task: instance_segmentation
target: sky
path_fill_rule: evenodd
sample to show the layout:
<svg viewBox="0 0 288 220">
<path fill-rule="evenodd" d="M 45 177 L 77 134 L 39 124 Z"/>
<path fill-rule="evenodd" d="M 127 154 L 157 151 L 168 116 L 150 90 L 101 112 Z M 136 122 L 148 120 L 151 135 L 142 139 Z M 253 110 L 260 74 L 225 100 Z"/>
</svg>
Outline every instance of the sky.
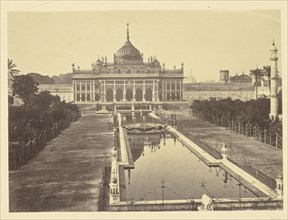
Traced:
<svg viewBox="0 0 288 220">
<path fill-rule="evenodd" d="M 244 73 L 249 74 L 250 69 L 270 64 L 269 58 L 273 37 L 279 52 L 279 67 L 281 63 L 281 16 L 279 10 L 245 10 L 215 10 L 137 11 L 123 11 L 35 12 L 8 12 L 8 58 L 13 60 L 22 74 L 33 72 L 51 76 L 71 72 L 73 63 L 83 69 L 91 69 L 91 64 L 96 61 L 98 57 L 106 56 L 109 62 L 113 62 L 113 55 L 126 42 L 126 23 L 129 22 L 130 36 L 131 43 L 144 54 L 144 60 L 146 63 L 149 56 L 156 56 L 160 63 L 165 63 L 166 69 L 175 67 L 180 68 L 182 61 L 184 65 L 184 75 L 188 77 L 191 73 L 199 81 L 219 81 L 219 69 L 229 69 L 231 75 Z"/>
</svg>

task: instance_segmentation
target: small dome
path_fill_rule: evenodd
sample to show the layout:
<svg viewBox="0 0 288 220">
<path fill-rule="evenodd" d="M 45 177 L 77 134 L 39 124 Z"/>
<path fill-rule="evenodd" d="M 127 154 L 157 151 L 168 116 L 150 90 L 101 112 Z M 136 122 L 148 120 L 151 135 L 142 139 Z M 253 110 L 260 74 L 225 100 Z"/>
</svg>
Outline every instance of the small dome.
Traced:
<svg viewBox="0 0 288 220">
<path fill-rule="evenodd" d="M 102 61 L 98 58 L 95 63 L 97 66 L 101 66 L 102 65 Z"/>
</svg>

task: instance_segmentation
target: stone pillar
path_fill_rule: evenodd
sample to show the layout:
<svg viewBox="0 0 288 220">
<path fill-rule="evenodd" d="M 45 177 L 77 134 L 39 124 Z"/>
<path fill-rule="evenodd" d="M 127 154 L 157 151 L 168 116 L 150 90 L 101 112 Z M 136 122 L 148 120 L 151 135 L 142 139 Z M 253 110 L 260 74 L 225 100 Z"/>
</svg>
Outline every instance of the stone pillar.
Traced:
<svg viewBox="0 0 288 220">
<path fill-rule="evenodd" d="M 87 100 L 87 81 L 85 81 L 85 103 Z"/>
<path fill-rule="evenodd" d="M 118 157 L 117 154 L 117 150 L 115 146 L 114 147 L 112 150 L 112 154 L 111 171 L 111 178 L 109 186 L 110 186 L 110 194 L 109 192 L 110 200 L 110 204 L 117 204 L 120 202 L 119 181 L 119 166 L 117 161 Z"/>
<path fill-rule="evenodd" d="M 174 88 L 174 92 L 175 100 L 177 100 L 177 80 L 175 80 Z"/>
<path fill-rule="evenodd" d="M 92 93 L 93 85 L 91 80 L 90 83 L 90 102 L 93 101 L 93 91 Z"/>
<path fill-rule="evenodd" d="M 143 97 L 142 101 L 144 101 L 145 103 L 146 99 L 146 91 L 145 84 L 145 80 L 143 80 Z"/>
<path fill-rule="evenodd" d="M 116 86 L 115 82 L 116 83 L 114 79 L 114 84 L 113 93 L 113 101 L 116 102 Z"/>
<path fill-rule="evenodd" d="M 73 82 L 73 98 L 75 102 L 76 100 L 77 93 L 76 88 L 77 90 L 76 84 L 74 79 Z"/>
<path fill-rule="evenodd" d="M 136 97 L 135 93 L 136 95 L 135 86 L 135 79 L 133 82 L 133 101 L 137 100 L 136 99 L 136 98 L 135 95 Z"/>
<path fill-rule="evenodd" d="M 81 79 L 79 83 L 80 85 L 80 102 L 82 102 L 82 84 Z"/>
<path fill-rule="evenodd" d="M 168 81 L 164 80 L 164 99 L 166 102 L 167 98 L 167 82 Z"/>
<path fill-rule="evenodd" d="M 155 80 L 153 80 L 152 91 L 152 99 L 153 103 L 155 100 L 154 95 L 155 97 Z"/>
<path fill-rule="evenodd" d="M 182 85 L 182 80 L 180 80 L 180 92 L 179 90 L 180 94 L 180 99 L 182 102 L 183 98 L 183 94 Z"/>
<path fill-rule="evenodd" d="M 104 79 L 104 92 L 103 90 L 104 98 L 104 102 L 107 102 L 106 97 L 106 81 Z"/>
<path fill-rule="evenodd" d="M 279 173 L 276 179 L 275 178 L 276 183 L 276 187 L 275 189 L 277 193 L 277 198 L 283 198 L 283 184 L 284 186 L 283 181 L 283 176 L 280 172 L 280 175 Z"/>
<path fill-rule="evenodd" d="M 202 197 L 202 205 L 200 206 L 198 206 L 198 211 L 213 211 L 213 199 L 207 195 L 205 193 Z"/>
<path fill-rule="evenodd" d="M 169 81 L 170 87 L 169 85 L 170 91 L 169 90 L 170 93 L 170 101 L 172 98 L 172 80 Z"/>
<path fill-rule="evenodd" d="M 154 102 L 155 101 L 159 101 L 159 80 L 156 80 L 156 85 L 155 83 L 156 89 L 157 94 L 156 94 Z"/>
<path fill-rule="evenodd" d="M 132 104 L 131 108 L 132 112 L 132 118 L 136 117 L 135 116 L 134 107 L 134 101 L 132 99 Z"/>
<path fill-rule="evenodd" d="M 117 113 L 117 107 L 118 106 L 114 105 L 114 115 L 118 114 Z"/>
<path fill-rule="evenodd" d="M 92 100 L 94 103 L 95 99 L 95 82 L 93 79 L 92 84 L 92 88 L 93 86 L 92 91 Z"/>
<path fill-rule="evenodd" d="M 223 160 L 227 160 L 227 158 L 228 154 L 227 156 L 228 149 L 226 144 L 224 144 L 222 148 L 222 153 L 221 154 L 223 158 Z"/>
<path fill-rule="evenodd" d="M 270 49 L 271 54 L 270 58 L 271 64 L 271 69 L 270 86 L 271 90 L 270 91 L 270 112 L 269 116 L 270 120 L 276 120 L 278 116 L 278 94 L 277 75 L 278 71 L 277 62 L 278 59 L 277 54 L 278 49 L 276 47 L 274 42 L 274 40 L 272 45 L 273 47 L 271 51 Z"/>
</svg>

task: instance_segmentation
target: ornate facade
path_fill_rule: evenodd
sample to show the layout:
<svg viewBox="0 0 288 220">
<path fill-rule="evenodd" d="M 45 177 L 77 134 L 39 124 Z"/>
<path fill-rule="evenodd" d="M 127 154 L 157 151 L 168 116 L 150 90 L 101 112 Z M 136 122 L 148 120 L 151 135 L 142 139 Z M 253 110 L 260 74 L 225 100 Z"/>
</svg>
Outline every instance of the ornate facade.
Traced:
<svg viewBox="0 0 288 220">
<path fill-rule="evenodd" d="M 72 64 L 73 72 L 73 94 L 75 103 L 94 102 L 129 102 L 133 101 L 140 102 L 155 102 L 178 101 L 183 100 L 183 70 L 184 66 L 182 62 L 180 70 L 174 66 L 174 69 L 165 69 L 165 62 L 161 66 L 159 61 L 154 57 L 149 57 L 147 62 L 143 62 L 143 54 L 130 42 L 129 33 L 129 28 L 127 23 L 127 41 L 114 55 L 114 61 L 110 63 L 108 62 L 106 57 L 98 58 L 95 63 L 93 63 L 90 70 L 81 70 L 78 66 L 77 70 L 74 64 Z"/>
</svg>

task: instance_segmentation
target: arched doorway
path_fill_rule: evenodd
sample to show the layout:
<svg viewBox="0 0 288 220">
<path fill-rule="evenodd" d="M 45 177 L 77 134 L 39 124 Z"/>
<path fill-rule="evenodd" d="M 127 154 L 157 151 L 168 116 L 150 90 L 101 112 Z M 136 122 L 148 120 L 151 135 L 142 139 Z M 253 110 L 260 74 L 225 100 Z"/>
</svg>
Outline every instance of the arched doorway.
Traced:
<svg viewBox="0 0 288 220">
<path fill-rule="evenodd" d="M 143 93 L 141 88 L 137 88 L 136 91 L 136 101 L 142 101 L 143 99 Z"/>
<path fill-rule="evenodd" d="M 170 101 L 170 93 L 168 93 L 167 96 L 167 101 Z"/>
<path fill-rule="evenodd" d="M 147 88 L 145 92 L 146 96 L 146 101 L 152 101 L 152 89 L 151 88 Z"/>
<path fill-rule="evenodd" d="M 100 99 L 100 95 L 97 93 L 95 93 L 95 101 L 99 101 Z"/>
<path fill-rule="evenodd" d="M 123 100 L 123 90 L 119 88 L 116 90 L 116 101 L 118 101 L 118 102 Z"/>
<path fill-rule="evenodd" d="M 127 89 L 126 92 L 126 100 L 128 101 L 132 101 L 133 99 L 133 93 L 132 89 Z"/>
<path fill-rule="evenodd" d="M 159 93 L 159 101 L 162 101 L 162 93 Z"/>
<path fill-rule="evenodd" d="M 106 101 L 109 102 L 113 102 L 113 90 L 110 88 L 109 87 L 106 91 Z"/>
<path fill-rule="evenodd" d="M 175 93 L 172 93 L 171 101 L 172 99 L 174 102 L 175 98 Z"/>
<path fill-rule="evenodd" d="M 180 100 L 180 93 L 178 91 L 176 99 L 179 100 Z"/>
</svg>

